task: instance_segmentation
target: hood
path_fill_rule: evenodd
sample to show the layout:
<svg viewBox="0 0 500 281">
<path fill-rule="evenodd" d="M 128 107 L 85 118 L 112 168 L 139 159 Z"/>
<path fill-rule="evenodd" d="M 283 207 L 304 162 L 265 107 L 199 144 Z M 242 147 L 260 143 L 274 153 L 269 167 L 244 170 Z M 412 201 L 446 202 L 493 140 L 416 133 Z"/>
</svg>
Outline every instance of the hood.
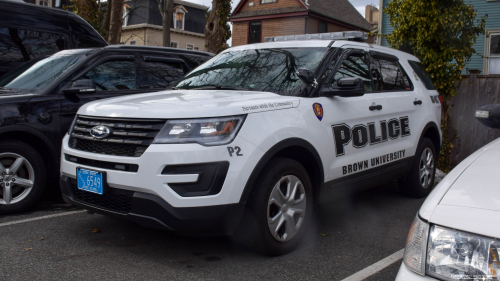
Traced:
<svg viewBox="0 0 500 281">
<path fill-rule="evenodd" d="M 439 205 L 456 206 L 462 207 L 483 209 L 495 211 L 500 211 L 500 142 L 498 142 L 490 148 L 486 152 L 482 154 L 464 170 L 449 189 L 439 204 Z"/>
<path fill-rule="evenodd" d="M 428 197 L 419 211 L 420 216 L 431 223 L 440 225 L 451 228 L 492 237 L 500 238 L 500 233 L 497 222 L 500 221 L 500 176 L 498 170 L 500 166 L 500 139 L 498 139 L 483 147 L 464 160 L 447 175 L 432 192 Z"/>
<path fill-rule="evenodd" d="M 173 90 L 145 94 L 141 94 L 115 98 L 92 102 L 81 107 L 77 114 L 83 115 L 109 117 L 138 118 L 158 118 L 162 119 L 171 118 L 192 118 L 205 117 L 228 116 L 283 109 L 297 107 L 299 103 L 299 97 L 282 96 L 272 93 L 264 92 L 221 90 Z"/>
</svg>

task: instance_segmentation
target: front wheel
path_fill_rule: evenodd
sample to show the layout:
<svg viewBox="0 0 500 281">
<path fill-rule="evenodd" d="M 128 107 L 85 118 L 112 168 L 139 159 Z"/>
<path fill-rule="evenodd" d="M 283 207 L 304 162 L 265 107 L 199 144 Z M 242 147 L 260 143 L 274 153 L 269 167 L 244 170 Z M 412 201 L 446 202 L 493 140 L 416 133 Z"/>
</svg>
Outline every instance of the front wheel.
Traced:
<svg viewBox="0 0 500 281">
<path fill-rule="evenodd" d="M 269 255 L 282 255 L 290 252 L 298 246 L 311 219 L 313 204 L 312 184 L 306 171 L 301 164 L 293 160 L 284 158 L 275 158 L 270 161 L 262 171 L 251 193 L 238 235 L 250 249 Z"/>
<path fill-rule="evenodd" d="M 399 181 L 400 188 L 405 195 L 417 198 L 424 198 L 433 190 L 437 161 L 436 154 L 433 142 L 427 138 L 423 138 L 419 144 L 417 151 L 413 168 L 407 176 Z"/>
<path fill-rule="evenodd" d="M 23 211 L 31 207 L 35 204 L 42 194 L 46 183 L 46 169 L 42 158 L 38 152 L 31 146 L 21 141 L 2 141 L 0 144 L 0 214 L 5 213 L 13 213 Z"/>
</svg>

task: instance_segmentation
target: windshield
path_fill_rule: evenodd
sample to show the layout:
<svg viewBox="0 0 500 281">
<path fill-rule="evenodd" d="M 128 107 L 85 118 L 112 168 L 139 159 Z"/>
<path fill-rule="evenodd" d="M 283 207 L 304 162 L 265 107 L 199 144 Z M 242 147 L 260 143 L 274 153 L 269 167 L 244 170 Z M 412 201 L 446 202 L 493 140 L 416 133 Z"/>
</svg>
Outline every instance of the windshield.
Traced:
<svg viewBox="0 0 500 281">
<path fill-rule="evenodd" d="M 314 72 L 323 58 L 328 48 L 323 47 L 310 48 L 256 49 L 237 50 L 225 52 L 215 57 L 196 69 L 179 82 L 177 83 L 176 88 L 185 89 L 190 89 L 207 87 L 228 88 L 242 88 L 254 91 L 267 91 L 285 95 L 291 95 L 296 88 L 302 83 L 296 75 L 296 70 L 302 68 L 306 68 Z"/>
<path fill-rule="evenodd" d="M 61 75 L 76 65 L 81 60 L 86 56 L 84 55 L 78 54 L 57 54 L 40 61 L 35 64 L 6 85 L 5 88 L 27 90 L 37 90 L 41 89 L 56 79 Z"/>
</svg>

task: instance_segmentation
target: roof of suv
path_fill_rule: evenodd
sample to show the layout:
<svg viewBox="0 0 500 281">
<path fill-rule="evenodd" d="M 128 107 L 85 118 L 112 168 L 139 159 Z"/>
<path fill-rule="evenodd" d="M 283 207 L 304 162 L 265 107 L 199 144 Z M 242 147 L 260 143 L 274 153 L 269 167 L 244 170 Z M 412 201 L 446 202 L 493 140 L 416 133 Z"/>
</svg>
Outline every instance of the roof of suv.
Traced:
<svg viewBox="0 0 500 281">
<path fill-rule="evenodd" d="M 212 53 L 207 52 L 190 50 L 184 49 L 165 47 L 148 46 L 136 45 L 109 45 L 111 46 L 102 47 L 102 49 L 117 49 L 138 50 L 160 51 L 164 52 L 169 51 L 179 53 L 183 53 L 195 55 L 206 56 L 214 56 L 214 54 Z"/>
</svg>

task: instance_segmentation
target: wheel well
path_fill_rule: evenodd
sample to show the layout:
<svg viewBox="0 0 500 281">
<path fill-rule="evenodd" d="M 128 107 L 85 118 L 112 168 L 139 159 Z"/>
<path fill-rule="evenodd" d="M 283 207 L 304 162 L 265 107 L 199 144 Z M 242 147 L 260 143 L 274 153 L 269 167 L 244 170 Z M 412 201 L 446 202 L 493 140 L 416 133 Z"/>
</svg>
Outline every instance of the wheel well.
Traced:
<svg viewBox="0 0 500 281">
<path fill-rule="evenodd" d="M 317 161 L 316 157 L 307 149 L 301 146 L 291 146 L 284 148 L 277 152 L 271 157 L 277 157 L 288 158 L 296 161 L 300 163 L 306 170 L 311 180 L 313 188 L 314 197 L 318 196 L 320 186 L 323 181 L 322 177 L 322 173 L 320 165 Z"/>
<path fill-rule="evenodd" d="M 50 152 L 53 150 L 41 139 L 35 135 L 27 132 L 19 131 L 10 131 L 0 135 L 0 139 L 5 140 L 16 140 L 24 142 L 33 147 L 42 157 L 44 161 L 47 168 L 48 178 L 50 183 L 55 180 L 57 180 L 57 174 L 52 172 L 50 168 L 54 165 L 58 160 L 54 154 Z"/>
<path fill-rule="evenodd" d="M 433 126 L 429 126 L 425 132 L 424 131 L 423 137 L 425 137 L 431 140 L 435 146 L 436 152 L 439 158 L 439 156 L 441 147 L 441 143 L 440 136 L 439 132 L 435 125 Z"/>
</svg>

